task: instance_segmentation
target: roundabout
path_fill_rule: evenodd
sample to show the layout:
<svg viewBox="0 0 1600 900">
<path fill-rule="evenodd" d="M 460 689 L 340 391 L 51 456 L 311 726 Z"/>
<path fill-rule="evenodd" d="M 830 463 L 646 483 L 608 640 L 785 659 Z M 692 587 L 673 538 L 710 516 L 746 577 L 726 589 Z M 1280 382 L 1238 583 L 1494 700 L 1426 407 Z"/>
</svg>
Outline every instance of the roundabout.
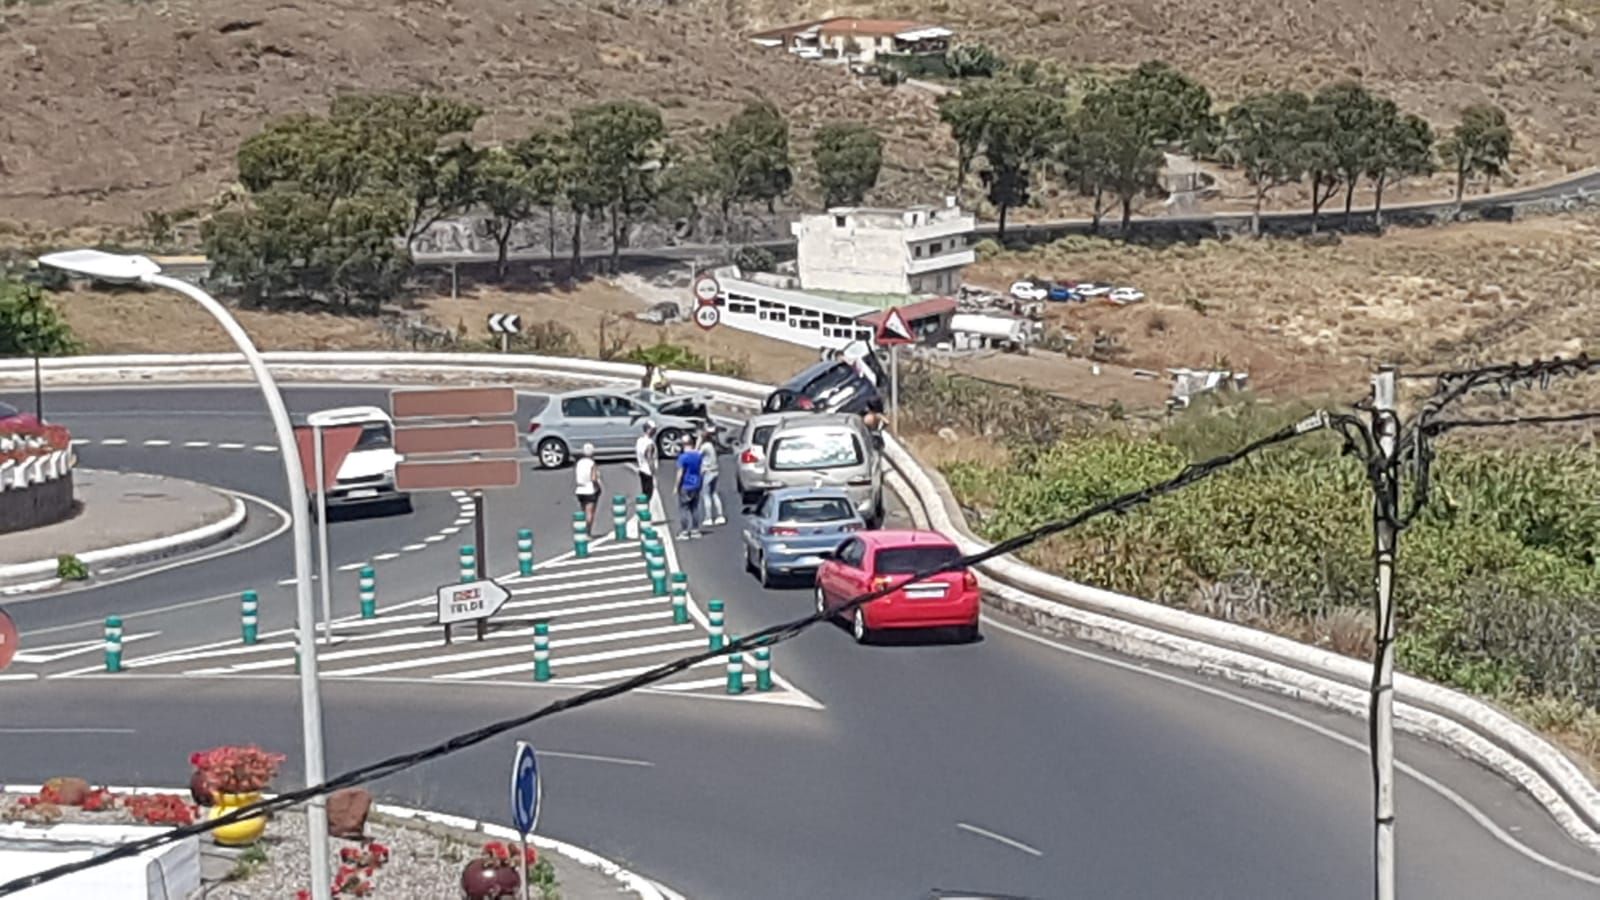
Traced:
<svg viewBox="0 0 1600 900">
<path fill-rule="evenodd" d="M 901 641 L 861 648 L 845 628 L 819 627 L 773 650 L 774 690 L 728 695 L 719 665 L 683 672 L 661 685 L 563 716 L 371 785 L 378 796 L 476 819 L 503 819 L 505 758 L 517 737 L 539 745 L 547 782 L 541 830 L 622 863 L 690 897 L 925 897 L 936 891 L 1024 897 L 1361 897 L 1368 893 L 1370 819 L 1363 723 L 1317 707 L 1047 637 L 987 608 L 980 642 Z M 173 749 L 209 746 L 221 735 L 290 753 L 284 783 L 297 783 L 299 717 L 294 679 L 292 549 L 282 526 L 283 482 L 258 396 L 246 387 L 154 385 L 50 389 L 53 416 L 72 429 L 85 468 L 183 478 L 251 498 L 246 526 L 224 546 L 119 572 L 69 591 L 7 600 L 22 639 L 17 660 L 0 677 L 5 780 L 31 783 L 68 773 L 107 783 L 173 783 Z M 447 738 L 707 646 L 709 600 L 724 600 L 731 635 L 808 613 L 809 587 L 763 589 L 744 569 L 736 520 L 667 551 L 689 578 L 693 615 L 676 623 L 668 598 L 655 597 L 635 540 L 597 539 L 583 559 L 572 554 L 570 470 L 537 470 L 530 458 L 520 488 L 492 493 L 486 505 L 489 571 L 513 593 L 482 643 L 463 629 L 445 646 L 432 623 L 433 590 L 456 579 L 459 545 L 472 539 L 471 505 L 451 494 L 417 494 L 414 513 L 331 521 L 333 643 L 319 649 L 329 772 Z M 1439 747 L 1407 738 L 1400 740 L 1400 889 L 1405 896 L 1583 898 L 1600 889 L 1600 865 L 1511 785 Z M 387 385 L 286 386 L 292 412 L 386 402 Z M 96 658 L 106 615 L 124 620 L 124 670 L 108 674 Z M 550 618 L 552 678 L 535 681 L 530 618 Z M 356 578 L 363 565 L 377 569 L 377 616 L 361 617 Z M 260 641 L 240 641 L 240 596 L 259 595 Z M 534 531 L 534 574 L 517 575 L 517 530 Z M 517 421 L 538 415 L 546 394 L 521 393 Z M 605 464 L 607 485 L 633 484 L 627 465 Z M 905 509 L 889 509 L 889 527 L 905 522 Z"/>
</svg>

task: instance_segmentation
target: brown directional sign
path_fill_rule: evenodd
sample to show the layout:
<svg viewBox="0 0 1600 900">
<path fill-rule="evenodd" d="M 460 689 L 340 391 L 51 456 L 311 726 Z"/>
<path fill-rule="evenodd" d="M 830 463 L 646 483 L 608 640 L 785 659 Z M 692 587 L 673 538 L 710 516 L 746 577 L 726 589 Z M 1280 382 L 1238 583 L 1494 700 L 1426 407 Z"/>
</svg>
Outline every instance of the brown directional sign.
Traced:
<svg viewBox="0 0 1600 900">
<path fill-rule="evenodd" d="M 461 460 L 402 462 L 396 466 L 396 488 L 401 491 L 470 490 L 517 487 L 520 480 L 520 465 L 517 459 L 471 459 Z"/>
<path fill-rule="evenodd" d="M 514 416 L 517 403 L 514 389 L 510 387 L 468 387 L 461 388 L 395 390 L 391 392 L 391 415 L 397 420 L 423 418 L 497 418 Z"/>
<path fill-rule="evenodd" d="M 394 435 L 395 450 L 403 456 L 463 453 L 480 453 L 514 451 L 520 448 L 515 424 L 511 422 L 476 423 L 478 424 L 397 426 Z"/>
</svg>

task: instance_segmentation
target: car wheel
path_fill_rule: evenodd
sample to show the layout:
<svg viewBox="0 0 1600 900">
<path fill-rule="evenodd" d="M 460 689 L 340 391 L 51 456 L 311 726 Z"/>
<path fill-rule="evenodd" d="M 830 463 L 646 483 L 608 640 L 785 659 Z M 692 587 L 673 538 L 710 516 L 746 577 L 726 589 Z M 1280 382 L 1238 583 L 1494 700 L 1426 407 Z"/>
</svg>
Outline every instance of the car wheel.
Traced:
<svg viewBox="0 0 1600 900">
<path fill-rule="evenodd" d="M 747 545 L 745 549 L 744 558 L 745 569 L 748 573 L 757 574 L 758 570 L 755 563 L 752 549 Z"/>
<path fill-rule="evenodd" d="M 816 613 L 830 619 L 833 618 L 828 611 L 826 600 L 823 590 L 819 584 L 814 591 L 814 604 Z"/>
<path fill-rule="evenodd" d="M 659 455 L 666 459 L 676 459 L 681 453 L 683 449 L 683 432 L 677 429 L 669 428 L 663 430 L 657 438 L 657 444 Z"/>
<path fill-rule="evenodd" d="M 882 528 L 886 517 L 886 513 L 880 500 L 867 520 L 867 527 L 871 530 L 878 530 Z"/>
<path fill-rule="evenodd" d="M 394 507 L 399 514 L 409 514 L 414 511 L 413 502 L 409 496 L 396 501 Z"/>
<path fill-rule="evenodd" d="M 980 636 L 980 626 L 976 623 L 971 625 L 961 626 L 956 629 L 956 635 L 959 642 L 968 643 L 976 642 Z"/>
<path fill-rule="evenodd" d="M 541 465 L 545 468 L 558 468 L 566 464 L 569 454 L 568 448 L 564 442 L 556 438 L 546 438 L 539 443 L 537 454 Z"/>
<path fill-rule="evenodd" d="M 757 559 L 757 566 L 759 582 L 763 588 L 771 588 L 774 583 L 774 574 L 767 565 L 763 554 Z"/>
<path fill-rule="evenodd" d="M 867 627 L 863 607 L 857 606 L 854 611 L 852 618 L 852 634 L 856 642 L 863 645 L 871 643 L 873 632 Z"/>
</svg>

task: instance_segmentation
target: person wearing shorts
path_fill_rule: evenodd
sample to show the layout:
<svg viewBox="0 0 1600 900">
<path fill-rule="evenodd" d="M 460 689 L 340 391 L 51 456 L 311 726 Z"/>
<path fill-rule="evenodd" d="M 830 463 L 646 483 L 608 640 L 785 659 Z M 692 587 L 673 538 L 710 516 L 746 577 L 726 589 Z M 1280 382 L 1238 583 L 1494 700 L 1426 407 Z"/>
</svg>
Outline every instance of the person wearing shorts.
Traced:
<svg viewBox="0 0 1600 900">
<path fill-rule="evenodd" d="M 585 523 L 589 534 L 592 538 L 595 534 L 598 499 L 603 491 L 603 485 L 594 456 L 594 448 L 592 444 L 587 443 L 582 447 L 580 457 L 575 466 L 575 492 L 578 503 L 585 517 Z"/>
</svg>

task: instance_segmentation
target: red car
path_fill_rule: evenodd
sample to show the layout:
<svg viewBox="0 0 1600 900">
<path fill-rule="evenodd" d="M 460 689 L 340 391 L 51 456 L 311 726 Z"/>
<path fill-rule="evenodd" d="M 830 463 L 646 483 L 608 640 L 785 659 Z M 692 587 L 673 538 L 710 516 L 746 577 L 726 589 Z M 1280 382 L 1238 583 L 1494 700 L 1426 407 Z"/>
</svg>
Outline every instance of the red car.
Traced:
<svg viewBox="0 0 1600 900">
<path fill-rule="evenodd" d="M 880 630 L 908 628 L 955 628 L 964 640 L 975 640 L 979 632 L 980 593 L 975 574 L 964 567 L 908 584 L 906 576 L 960 559 L 961 551 L 950 539 L 936 532 L 916 530 L 867 531 L 842 543 L 821 565 L 816 576 L 816 609 L 829 615 L 857 596 L 896 584 L 895 591 L 859 606 L 850 613 L 853 634 L 858 643 L 868 643 Z"/>
</svg>

